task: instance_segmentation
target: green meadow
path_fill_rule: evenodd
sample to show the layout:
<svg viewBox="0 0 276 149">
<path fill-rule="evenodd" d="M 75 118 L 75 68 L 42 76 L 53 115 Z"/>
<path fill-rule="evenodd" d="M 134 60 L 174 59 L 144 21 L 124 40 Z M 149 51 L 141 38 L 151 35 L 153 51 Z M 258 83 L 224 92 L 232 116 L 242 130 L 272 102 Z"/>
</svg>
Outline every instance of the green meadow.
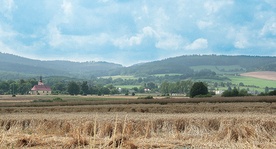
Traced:
<svg viewBox="0 0 276 149">
<path fill-rule="evenodd" d="M 112 78 L 113 80 L 116 79 L 120 79 L 118 78 L 123 79 L 137 79 L 137 77 L 130 75 L 117 75 L 115 76 L 104 76 L 99 78 L 102 78 L 107 79 L 108 78 Z"/>
<path fill-rule="evenodd" d="M 251 77 L 239 76 L 227 76 L 231 81 L 234 84 L 239 84 L 241 82 L 245 85 L 252 85 L 259 86 L 261 88 L 265 88 L 266 86 L 269 87 L 276 88 L 276 81 L 261 79 Z"/>
<path fill-rule="evenodd" d="M 190 68 L 194 70 L 194 71 L 198 71 L 206 69 L 210 70 L 217 73 L 218 74 L 228 74 L 239 73 L 243 71 L 243 68 L 241 66 L 237 65 L 221 66 L 204 65 L 203 65 L 198 65 L 200 66 L 191 66 Z"/>
</svg>

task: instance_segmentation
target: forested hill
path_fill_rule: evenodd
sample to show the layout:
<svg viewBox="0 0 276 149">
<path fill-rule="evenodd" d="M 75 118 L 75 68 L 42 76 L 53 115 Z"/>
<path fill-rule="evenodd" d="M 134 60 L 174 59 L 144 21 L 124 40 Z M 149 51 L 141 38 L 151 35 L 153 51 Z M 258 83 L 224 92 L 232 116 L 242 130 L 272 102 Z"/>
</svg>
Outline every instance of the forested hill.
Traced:
<svg viewBox="0 0 276 149">
<path fill-rule="evenodd" d="M 129 67 L 124 67 L 121 65 L 112 63 L 104 62 L 81 62 L 59 61 L 43 61 L 30 59 L 17 56 L 9 54 L 0 53 L 0 79 L 4 80 L 11 79 L 19 79 L 32 77 L 36 77 L 41 75 L 46 76 L 62 76 L 74 78 L 88 79 L 93 76 L 124 75 L 131 75 L 144 76 L 158 74 L 170 74 L 174 73 L 186 75 L 193 75 L 195 71 L 206 69 L 217 72 L 234 72 L 257 71 L 276 71 L 276 57 L 260 56 L 231 56 L 209 55 L 198 55 L 182 56 L 164 59 L 164 60 L 150 62 L 141 64 L 137 64 Z"/>
<path fill-rule="evenodd" d="M 14 79 L 27 78 L 33 76 L 37 76 L 41 75 L 46 76 L 56 76 L 79 77 L 86 77 L 104 75 L 108 75 L 110 70 L 116 69 L 122 67 L 122 65 L 112 63 L 104 62 L 81 62 L 59 61 L 43 61 L 30 59 L 10 54 L 0 53 L 0 75 L 1 79 Z"/>
<path fill-rule="evenodd" d="M 191 73 L 195 70 L 191 69 L 196 66 L 208 69 L 210 66 L 223 68 L 225 66 L 229 68 L 229 66 L 235 66 L 235 69 L 241 69 L 244 71 L 276 71 L 276 57 L 260 56 L 227 56 L 221 55 L 223 56 L 217 55 L 193 55 L 189 56 L 181 56 L 172 58 L 168 58 L 163 60 L 146 63 L 138 65 L 133 65 L 133 66 L 121 69 L 121 74 L 134 74 L 138 75 L 149 74 L 156 74 L 177 73 L 184 74 Z"/>
</svg>

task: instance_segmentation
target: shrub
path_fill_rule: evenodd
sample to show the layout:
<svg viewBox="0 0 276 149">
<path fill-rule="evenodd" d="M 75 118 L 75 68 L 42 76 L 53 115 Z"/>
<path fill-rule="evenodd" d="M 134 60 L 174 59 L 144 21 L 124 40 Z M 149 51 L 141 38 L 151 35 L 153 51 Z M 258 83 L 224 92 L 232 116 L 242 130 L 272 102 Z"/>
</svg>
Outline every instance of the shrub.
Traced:
<svg viewBox="0 0 276 149">
<path fill-rule="evenodd" d="M 153 99 L 153 96 L 149 96 L 151 95 L 144 97 L 138 97 L 138 99 Z"/>
<path fill-rule="evenodd" d="M 62 98 L 58 97 L 57 97 L 52 100 L 55 102 L 62 102 L 64 100 Z"/>
<path fill-rule="evenodd" d="M 40 99 L 36 100 L 33 100 L 33 102 L 53 102 L 53 100 L 45 99 Z"/>
<path fill-rule="evenodd" d="M 201 98 L 212 97 L 212 95 L 211 94 L 208 94 L 204 95 L 199 95 L 193 96 L 196 98 Z"/>
<path fill-rule="evenodd" d="M 271 90 L 268 94 L 271 96 L 272 96 L 276 95 L 276 90 L 272 91 Z"/>
</svg>

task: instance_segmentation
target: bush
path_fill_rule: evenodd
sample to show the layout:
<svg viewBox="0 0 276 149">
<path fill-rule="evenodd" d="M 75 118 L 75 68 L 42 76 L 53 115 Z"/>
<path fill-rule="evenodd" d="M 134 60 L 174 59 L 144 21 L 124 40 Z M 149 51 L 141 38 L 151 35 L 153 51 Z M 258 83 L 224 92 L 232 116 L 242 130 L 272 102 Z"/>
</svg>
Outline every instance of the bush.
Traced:
<svg viewBox="0 0 276 149">
<path fill-rule="evenodd" d="M 227 90 L 223 92 L 221 96 L 224 97 L 232 97 L 245 96 L 249 96 L 251 95 L 246 92 L 248 91 L 244 89 L 240 90 L 240 91 L 235 88 L 232 90 Z"/>
<path fill-rule="evenodd" d="M 53 100 L 45 99 L 40 99 L 36 100 L 33 100 L 33 102 L 53 102 Z"/>
<path fill-rule="evenodd" d="M 261 92 L 258 96 L 275 96 L 276 94 L 276 90 L 272 91 L 269 91 L 271 92 L 265 93 Z"/>
<path fill-rule="evenodd" d="M 271 90 L 268 94 L 271 96 L 272 96 L 276 95 L 276 90 L 272 91 Z"/>
<path fill-rule="evenodd" d="M 56 102 L 62 102 L 64 100 L 62 98 L 58 97 L 55 98 L 51 101 Z"/>
<path fill-rule="evenodd" d="M 149 96 L 151 95 L 144 97 L 138 97 L 138 99 L 153 99 L 153 96 Z"/>
<path fill-rule="evenodd" d="M 204 95 L 199 95 L 193 96 L 196 98 L 201 98 L 212 97 L 212 95 L 211 94 L 208 94 Z"/>
</svg>

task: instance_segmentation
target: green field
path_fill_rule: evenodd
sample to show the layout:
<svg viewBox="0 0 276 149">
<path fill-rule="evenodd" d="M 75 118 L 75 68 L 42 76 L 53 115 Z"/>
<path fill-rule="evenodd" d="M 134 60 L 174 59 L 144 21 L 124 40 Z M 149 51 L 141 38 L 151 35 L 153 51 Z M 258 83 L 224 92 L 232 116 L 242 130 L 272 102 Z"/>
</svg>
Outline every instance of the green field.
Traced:
<svg viewBox="0 0 276 149">
<path fill-rule="evenodd" d="M 120 79 L 118 78 L 125 79 L 139 79 L 134 76 L 130 75 L 117 75 L 115 76 L 104 76 L 99 78 L 109 79 L 107 78 L 112 78 L 113 80 L 116 79 Z"/>
<path fill-rule="evenodd" d="M 141 86 L 139 85 L 117 85 L 114 87 L 121 88 L 131 89 L 135 87 L 139 88 Z"/>
<path fill-rule="evenodd" d="M 167 74 L 154 74 L 153 76 L 163 77 L 167 75 L 170 76 L 178 76 L 183 74 L 177 73 L 169 73 Z"/>
<path fill-rule="evenodd" d="M 276 81 L 261 79 L 249 77 L 239 76 L 227 76 L 231 81 L 234 84 L 239 84 L 241 82 L 245 85 L 252 85 L 259 86 L 261 88 L 265 88 L 266 86 L 269 87 L 276 88 Z"/>
<path fill-rule="evenodd" d="M 206 69 L 210 70 L 217 73 L 218 74 L 229 74 L 238 73 L 245 72 L 241 70 L 244 69 L 241 66 L 237 65 L 221 66 L 204 65 L 203 65 L 199 65 L 201 66 L 195 66 L 189 67 L 195 71 L 198 71 Z"/>
</svg>

